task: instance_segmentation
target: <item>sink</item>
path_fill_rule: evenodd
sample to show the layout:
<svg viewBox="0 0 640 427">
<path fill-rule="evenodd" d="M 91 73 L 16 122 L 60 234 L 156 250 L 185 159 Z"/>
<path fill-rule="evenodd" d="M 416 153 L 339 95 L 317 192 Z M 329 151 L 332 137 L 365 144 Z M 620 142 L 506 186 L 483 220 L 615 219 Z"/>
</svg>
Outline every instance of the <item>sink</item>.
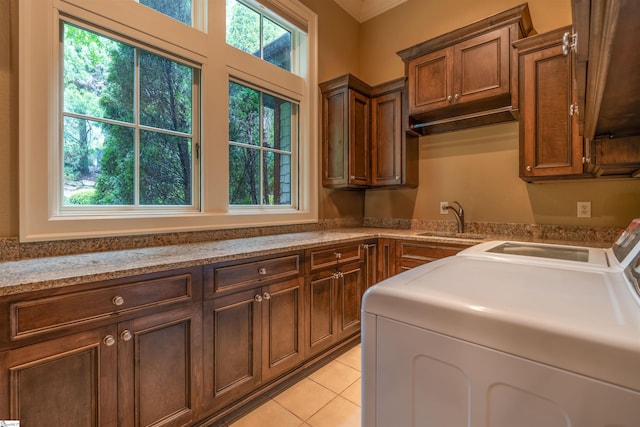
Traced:
<svg viewBox="0 0 640 427">
<path fill-rule="evenodd" d="M 473 233 L 456 233 L 434 232 L 425 232 L 417 234 L 419 236 L 432 237 L 451 238 L 473 240 L 485 240 L 487 236 Z"/>
</svg>

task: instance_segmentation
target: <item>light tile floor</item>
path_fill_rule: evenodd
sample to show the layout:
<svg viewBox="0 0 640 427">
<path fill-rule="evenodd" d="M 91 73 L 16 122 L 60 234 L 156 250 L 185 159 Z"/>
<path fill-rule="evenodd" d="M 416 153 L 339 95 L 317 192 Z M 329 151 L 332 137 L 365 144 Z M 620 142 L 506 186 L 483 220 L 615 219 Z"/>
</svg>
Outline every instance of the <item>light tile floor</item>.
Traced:
<svg viewBox="0 0 640 427">
<path fill-rule="evenodd" d="M 360 405 L 361 347 L 358 345 L 284 391 L 235 422 L 229 427 L 360 427 Z"/>
</svg>

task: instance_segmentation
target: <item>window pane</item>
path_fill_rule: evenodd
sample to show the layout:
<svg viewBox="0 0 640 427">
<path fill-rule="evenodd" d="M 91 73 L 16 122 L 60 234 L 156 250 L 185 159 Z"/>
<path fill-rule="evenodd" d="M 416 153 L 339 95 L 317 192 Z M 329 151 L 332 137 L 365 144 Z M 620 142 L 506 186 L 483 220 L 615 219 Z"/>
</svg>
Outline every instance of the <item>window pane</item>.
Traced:
<svg viewBox="0 0 640 427">
<path fill-rule="evenodd" d="M 147 6 L 155 10 L 190 26 L 192 25 L 192 0 L 139 0 L 140 4 Z"/>
<path fill-rule="evenodd" d="M 260 205 L 260 150 L 248 147 L 243 147 L 231 145 L 229 149 L 229 175 L 230 179 L 229 186 L 229 203 L 232 205 Z"/>
<path fill-rule="evenodd" d="M 63 63 L 64 85 L 64 111 L 79 114 L 122 121 L 132 123 L 134 111 L 134 48 L 127 45 L 89 31 L 64 23 L 63 27 L 64 37 L 63 45 L 64 55 Z"/>
<path fill-rule="evenodd" d="M 192 101 L 193 69 L 166 58 L 144 51 L 140 51 L 140 123 L 147 126 L 187 133 L 191 133 L 192 129 Z"/>
<path fill-rule="evenodd" d="M 267 151 L 264 154 L 264 173 L 263 204 L 268 205 L 287 205 L 291 204 L 291 156 Z"/>
<path fill-rule="evenodd" d="M 230 81 L 229 86 L 229 141 L 252 145 L 260 145 L 260 92 L 242 85 Z"/>
<path fill-rule="evenodd" d="M 257 57 L 261 57 L 260 40 L 260 31 L 261 15 L 243 4 L 234 0 L 226 0 L 226 17 L 227 21 L 226 30 L 226 40 L 228 44 Z"/>
<path fill-rule="evenodd" d="M 264 29 L 263 58 L 264 60 L 288 71 L 291 71 L 291 33 L 281 26 L 267 18 L 264 18 Z"/>
<path fill-rule="evenodd" d="M 64 128 L 63 152 L 64 160 L 64 205 L 131 205 L 134 201 L 133 180 L 134 174 L 134 130 L 130 128 L 70 117 L 64 117 Z"/>
<path fill-rule="evenodd" d="M 264 126 L 263 145 L 266 147 L 286 151 L 291 151 L 291 112 L 292 106 L 290 102 L 278 98 L 264 93 L 263 98 L 264 105 L 263 112 L 263 128 Z"/>
<path fill-rule="evenodd" d="M 191 205 L 192 185 L 192 148 L 191 139 L 162 133 L 140 130 L 140 204 L 147 205 Z"/>
</svg>

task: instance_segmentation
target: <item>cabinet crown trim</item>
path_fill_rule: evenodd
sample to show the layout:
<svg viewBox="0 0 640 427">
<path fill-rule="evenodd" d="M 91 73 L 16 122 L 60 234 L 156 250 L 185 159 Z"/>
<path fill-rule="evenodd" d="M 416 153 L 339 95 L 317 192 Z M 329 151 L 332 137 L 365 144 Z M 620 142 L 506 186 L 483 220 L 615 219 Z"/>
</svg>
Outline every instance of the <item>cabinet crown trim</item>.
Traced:
<svg viewBox="0 0 640 427">
<path fill-rule="evenodd" d="M 528 36 L 535 32 L 529 11 L 528 2 L 515 7 L 480 20 L 466 26 L 418 44 L 397 52 L 404 62 L 452 45 L 479 35 L 492 30 L 496 28 L 512 24 L 518 24 L 523 37 Z"/>
</svg>

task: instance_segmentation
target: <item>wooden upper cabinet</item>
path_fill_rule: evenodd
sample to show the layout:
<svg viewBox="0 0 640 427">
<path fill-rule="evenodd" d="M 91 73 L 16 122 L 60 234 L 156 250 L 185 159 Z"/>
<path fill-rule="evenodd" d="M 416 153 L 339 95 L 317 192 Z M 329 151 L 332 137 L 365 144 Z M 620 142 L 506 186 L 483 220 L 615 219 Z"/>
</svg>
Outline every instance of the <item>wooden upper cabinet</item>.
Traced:
<svg viewBox="0 0 640 427">
<path fill-rule="evenodd" d="M 323 162 L 322 173 L 323 186 L 330 188 L 359 189 L 381 186 L 405 186 L 414 187 L 418 185 L 418 145 L 417 136 L 404 132 L 403 119 L 406 112 L 405 81 L 404 77 L 372 87 L 351 75 L 347 74 L 320 84 L 323 96 L 322 141 Z"/>
<path fill-rule="evenodd" d="M 413 131 L 423 135 L 518 119 L 518 100 L 517 55 L 511 43 L 533 32 L 528 6 L 524 4 L 441 36 L 398 52 L 405 63 L 405 70 L 408 77 L 408 93 L 409 125 Z"/>
<path fill-rule="evenodd" d="M 402 144 L 400 140 L 402 136 L 402 122 L 401 118 L 402 110 L 402 92 L 392 92 L 372 99 L 371 106 L 371 127 L 372 131 L 371 148 L 371 186 L 386 185 L 397 185 L 402 183 Z"/>
<path fill-rule="evenodd" d="M 346 79 L 335 79 L 320 85 L 323 92 L 323 119 L 322 123 L 323 137 L 322 149 L 323 153 L 322 181 L 324 186 L 335 188 L 366 188 L 370 182 L 370 156 L 369 152 L 370 112 L 370 97 L 362 92 L 368 93 L 368 86 L 348 75 Z M 357 87 L 365 90 L 358 91 L 353 86 Z"/>
<path fill-rule="evenodd" d="M 563 35 L 572 28 L 565 27 L 557 30 L 518 41 L 516 45 L 519 51 L 519 61 L 521 104 L 520 129 L 520 178 L 529 181 L 540 179 L 577 176 L 582 176 L 584 171 L 583 159 L 584 153 L 583 139 L 579 134 L 575 102 L 575 92 L 573 84 L 573 53 L 564 54 L 562 44 Z"/>
</svg>

